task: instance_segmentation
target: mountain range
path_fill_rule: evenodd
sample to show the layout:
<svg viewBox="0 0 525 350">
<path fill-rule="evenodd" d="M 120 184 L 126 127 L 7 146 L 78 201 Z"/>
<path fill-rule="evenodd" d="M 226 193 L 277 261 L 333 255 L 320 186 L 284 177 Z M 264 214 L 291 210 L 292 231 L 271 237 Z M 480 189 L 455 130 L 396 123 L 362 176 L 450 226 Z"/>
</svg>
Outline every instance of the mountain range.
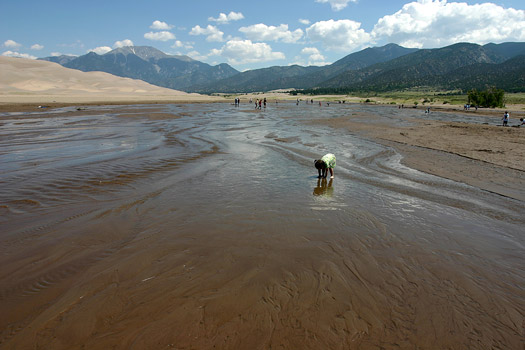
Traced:
<svg viewBox="0 0 525 350">
<path fill-rule="evenodd" d="M 155 85 L 191 92 L 208 93 L 220 92 L 233 93 L 267 91 L 279 89 L 305 89 L 309 92 L 318 93 L 328 93 L 368 91 L 390 91 L 424 87 L 443 90 L 458 90 L 483 89 L 490 85 L 511 92 L 525 91 L 525 43 L 509 43 L 480 45 L 467 43 L 459 43 L 445 47 L 434 49 L 412 49 L 393 44 L 370 48 L 348 55 L 330 65 L 305 67 L 297 65 L 272 67 L 239 72 L 227 64 L 212 66 L 192 59 L 186 56 L 168 55 L 154 48 L 145 46 L 123 47 L 101 55 L 92 52 L 79 57 L 65 56 L 42 58 L 46 60 L 56 62 L 66 67 L 87 71 L 102 71 L 119 76 L 140 79 Z"/>
<path fill-rule="evenodd" d="M 78 57 L 70 56 L 47 57 L 42 59 L 60 64 L 66 67 L 83 71 L 103 71 L 117 76 L 143 80 L 151 84 L 178 90 L 188 90 L 189 86 L 208 83 L 235 75 L 239 72 L 227 64 L 221 64 L 214 66 L 192 59 L 187 56 L 168 55 L 157 49 L 147 46 L 128 46 L 113 50 L 103 55 L 99 55 L 93 52 Z"/>
</svg>

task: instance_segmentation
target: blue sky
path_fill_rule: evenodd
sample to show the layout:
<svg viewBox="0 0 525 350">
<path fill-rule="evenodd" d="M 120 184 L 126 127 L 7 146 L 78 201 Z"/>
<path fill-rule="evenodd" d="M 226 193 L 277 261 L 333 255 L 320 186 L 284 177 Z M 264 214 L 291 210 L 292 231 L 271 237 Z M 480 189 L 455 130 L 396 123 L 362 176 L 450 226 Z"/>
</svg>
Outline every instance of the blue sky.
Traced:
<svg viewBox="0 0 525 350">
<path fill-rule="evenodd" d="M 263 1 L 229 0 L 89 0 L 0 0 L 0 55 L 33 58 L 63 54 L 82 55 L 92 51 L 102 54 L 122 45 L 152 46 L 168 54 L 182 54 L 210 64 L 228 63 L 240 71 L 277 65 L 322 65 L 331 63 L 351 53 L 365 48 L 393 43 L 407 47 L 430 48 L 442 47 L 458 42 L 486 43 L 491 42 L 525 41 L 525 2 L 521 0 L 506 0 L 489 2 L 475 1 L 419 0 L 411 1 L 389 0 L 269 0 Z"/>
</svg>

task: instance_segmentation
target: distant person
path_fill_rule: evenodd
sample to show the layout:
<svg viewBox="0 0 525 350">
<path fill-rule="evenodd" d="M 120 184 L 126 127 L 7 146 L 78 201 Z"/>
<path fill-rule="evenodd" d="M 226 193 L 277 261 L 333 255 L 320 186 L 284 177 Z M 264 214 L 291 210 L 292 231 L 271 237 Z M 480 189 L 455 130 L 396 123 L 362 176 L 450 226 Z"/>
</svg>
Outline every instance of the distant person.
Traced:
<svg viewBox="0 0 525 350">
<path fill-rule="evenodd" d="M 255 102 L 255 109 L 259 108 L 258 107 L 258 101 L 260 100 L 256 99 Z"/>
<path fill-rule="evenodd" d="M 505 112 L 502 119 L 503 123 L 503 126 L 508 126 L 509 119 L 510 117 L 508 111 L 505 111 Z"/>
<path fill-rule="evenodd" d="M 264 105 L 264 107 L 265 109 L 267 104 L 267 100 L 265 97 L 264 99 L 264 103 L 263 101 Z"/>
<path fill-rule="evenodd" d="M 260 99 L 259 102 L 258 109 L 261 109 L 262 105 L 262 99 Z"/>
<path fill-rule="evenodd" d="M 314 160 L 314 165 L 315 167 L 318 171 L 318 178 L 326 178 L 329 169 L 331 177 L 332 180 L 334 177 L 334 169 L 336 165 L 336 158 L 334 154 L 329 153 L 329 154 L 324 155 L 321 159 L 317 160 Z"/>
<path fill-rule="evenodd" d="M 521 121 L 520 126 L 524 126 L 525 125 L 525 121 L 524 118 L 520 118 L 520 123 Z"/>
</svg>

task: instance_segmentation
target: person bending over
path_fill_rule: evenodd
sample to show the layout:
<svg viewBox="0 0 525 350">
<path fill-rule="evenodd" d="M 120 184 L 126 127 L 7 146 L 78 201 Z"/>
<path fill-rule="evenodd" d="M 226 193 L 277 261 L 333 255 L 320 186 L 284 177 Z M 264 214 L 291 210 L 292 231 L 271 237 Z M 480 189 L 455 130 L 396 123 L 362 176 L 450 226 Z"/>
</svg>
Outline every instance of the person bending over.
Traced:
<svg viewBox="0 0 525 350">
<path fill-rule="evenodd" d="M 327 176 L 328 171 L 330 171 L 331 178 L 333 179 L 334 177 L 334 169 L 336 165 L 336 156 L 330 153 L 325 155 L 320 159 L 316 160 L 314 160 L 314 164 L 316 168 L 318 171 L 318 178 L 326 178 Z"/>
</svg>

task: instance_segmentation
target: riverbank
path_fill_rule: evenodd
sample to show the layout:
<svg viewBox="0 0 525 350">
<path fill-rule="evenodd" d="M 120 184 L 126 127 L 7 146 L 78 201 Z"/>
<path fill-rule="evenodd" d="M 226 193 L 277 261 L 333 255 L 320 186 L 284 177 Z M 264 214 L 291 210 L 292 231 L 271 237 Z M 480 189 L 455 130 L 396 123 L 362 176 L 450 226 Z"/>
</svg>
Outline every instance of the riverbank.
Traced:
<svg viewBox="0 0 525 350">
<path fill-rule="evenodd" d="M 336 128 L 342 128 L 351 133 L 356 133 L 397 149 L 403 156 L 403 163 L 412 168 L 441 177 L 464 183 L 512 198 L 525 200 L 525 133 L 525 127 L 506 127 L 502 127 L 498 110 L 485 110 L 483 114 L 449 110 L 440 110 L 445 113 L 454 113 L 458 119 L 464 118 L 464 122 L 450 122 L 433 120 L 423 117 L 427 114 L 421 109 L 421 118 L 403 117 L 403 113 L 398 114 L 401 118 L 392 123 L 389 116 L 374 114 L 345 116 L 327 119 L 318 119 L 314 122 Z M 489 123 L 476 122 L 476 118 L 482 115 L 489 118 Z M 514 117 L 510 124 L 518 126 L 519 121 Z"/>
</svg>

